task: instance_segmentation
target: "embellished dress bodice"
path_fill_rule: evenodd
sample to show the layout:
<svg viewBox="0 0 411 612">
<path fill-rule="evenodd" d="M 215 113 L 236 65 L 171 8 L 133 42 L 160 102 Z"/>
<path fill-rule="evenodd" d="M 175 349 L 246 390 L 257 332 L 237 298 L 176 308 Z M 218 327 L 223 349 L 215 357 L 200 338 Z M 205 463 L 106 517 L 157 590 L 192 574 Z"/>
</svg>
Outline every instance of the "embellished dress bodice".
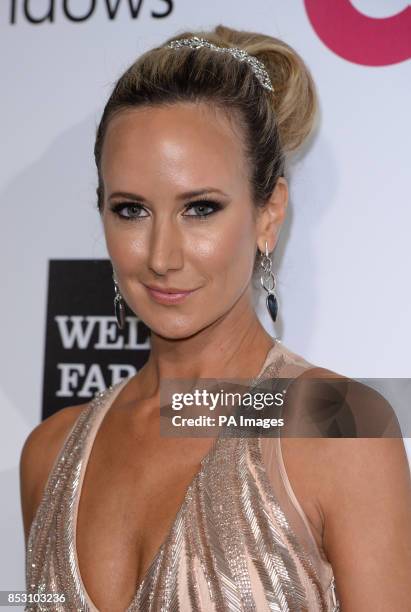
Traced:
<svg viewBox="0 0 411 612">
<path fill-rule="evenodd" d="M 322 549 L 318 547 L 307 518 L 296 497 L 287 476 L 281 452 L 281 439 L 256 437 L 217 437 L 188 488 L 183 502 L 164 541 L 139 584 L 126 612 L 167 612 L 171 611 L 220 612 L 337 612 L 339 608 L 332 569 Z M 104 416 L 127 381 L 126 379 L 97 394 L 81 413 L 67 436 L 48 478 L 47 484 L 29 532 L 26 555 L 26 589 L 31 594 L 64 594 L 65 601 L 52 606 L 39 603 L 27 604 L 25 611 L 44 610 L 98 612 L 82 581 L 79 569 L 75 536 L 79 500 L 87 462 L 95 436 Z M 268 354 L 261 372 L 266 376 L 276 376 L 285 369 L 287 376 L 295 374 L 310 365 L 277 341 Z"/>
</svg>

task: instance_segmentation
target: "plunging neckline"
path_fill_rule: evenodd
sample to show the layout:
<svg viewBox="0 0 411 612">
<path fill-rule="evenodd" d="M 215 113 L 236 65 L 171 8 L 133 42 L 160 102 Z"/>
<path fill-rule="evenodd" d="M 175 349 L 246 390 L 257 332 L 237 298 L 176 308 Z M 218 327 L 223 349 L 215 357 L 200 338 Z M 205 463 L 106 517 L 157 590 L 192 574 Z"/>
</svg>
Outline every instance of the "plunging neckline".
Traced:
<svg viewBox="0 0 411 612">
<path fill-rule="evenodd" d="M 96 416 L 98 420 L 93 429 L 92 437 L 87 439 L 87 447 L 82 459 L 78 477 L 78 482 L 73 497 L 72 534 L 73 566 L 84 597 L 89 608 L 92 612 L 100 612 L 88 592 L 83 581 L 80 570 L 77 547 L 78 512 L 84 478 L 97 435 L 102 423 L 110 408 L 131 377 L 128 377 L 118 383 L 118 387 L 112 387 L 112 391 L 104 404 L 101 413 Z M 176 525 L 185 509 L 191 492 L 198 480 L 202 476 L 207 465 L 216 451 L 221 440 L 220 434 L 218 434 L 207 452 L 200 462 L 199 469 L 191 480 L 187 488 L 182 501 L 172 521 L 171 526 L 165 537 L 136 587 L 135 592 L 124 612 L 131 612 L 136 599 L 147 581 L 174 532 Z M 274 343 L 268 351 L 262 366 L 258 373 L 252 380 L 258 380 L 266 368 L 272 353 L 277 347 L 277 340 L 273 338 Z"/>
</svg>

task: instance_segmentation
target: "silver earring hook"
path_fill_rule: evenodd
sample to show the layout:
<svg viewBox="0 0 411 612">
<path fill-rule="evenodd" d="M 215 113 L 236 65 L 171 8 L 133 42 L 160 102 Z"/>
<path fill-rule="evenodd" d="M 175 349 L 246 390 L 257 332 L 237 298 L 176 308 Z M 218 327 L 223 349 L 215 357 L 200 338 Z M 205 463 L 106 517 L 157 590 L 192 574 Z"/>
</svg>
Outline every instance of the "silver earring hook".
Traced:
<svg viewBox="0 0 411 612">
<path fill-rule="evenodd" d="M 262 287 L 269 293 L 273 292 L 275 285 L 275 279 L 274 275 L 272 271 L 272 261 L 269 255 L 268 248 L 268 243 L 269 242 L 265 241 L 265 254 L 261 253 L 262 257 L 261 262 L 261 267 L 263 268 L 264 274 L 260 279 Z"/>
</svg>

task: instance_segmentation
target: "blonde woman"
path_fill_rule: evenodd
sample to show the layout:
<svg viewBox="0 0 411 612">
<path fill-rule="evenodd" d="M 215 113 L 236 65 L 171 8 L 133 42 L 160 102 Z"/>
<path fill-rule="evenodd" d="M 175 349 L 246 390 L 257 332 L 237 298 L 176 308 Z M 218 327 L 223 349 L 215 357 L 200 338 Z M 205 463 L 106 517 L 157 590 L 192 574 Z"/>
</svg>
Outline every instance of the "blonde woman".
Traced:
<svg viewBox="0 0 411 612">
<path fill-rule="evenodd" d="M 269 263 L 286 213 L 288 197 L 286 162 L 311 133 L 317 104 L 313 80 L 301 57 L 285 42 L 263 34 L 239 31 L 221 25 L 209 32 L 184 32 L 140 56 L 119 79 L 105 107 L 97 133 L 95 155 L 98 174 L 98 208 L 113 269 L 119 327 L 123 324 L 124 301 L 151 330 L 151 353 L 142 370 L 105 391 L 89 403 L 60 410 L 37 427 L 26 440 L 21 457 L 22 508 L 27 544 L 27 589 L 33 594 L 65 595 L 51 610 L 119 611 L 282 611 L 405 612 L 411 609 L 411 491 L 408 465 L 402 438 L 281 437 L 212 438 L 166 437 L 160 435 L 160 387 L 162 379 L 310 379 L 315 376 L 344 378 L 333 372 L 313 365 L 270 336 L 259 321 L 253 303 L 253 278 L 263 276 L 271 317 L 276 318 L 278 305 Z M 48 609 L 45 604 L 33 603 L 26 610 Z M 355 421 L 359 401 L 349 408 Z"/>
</svg>

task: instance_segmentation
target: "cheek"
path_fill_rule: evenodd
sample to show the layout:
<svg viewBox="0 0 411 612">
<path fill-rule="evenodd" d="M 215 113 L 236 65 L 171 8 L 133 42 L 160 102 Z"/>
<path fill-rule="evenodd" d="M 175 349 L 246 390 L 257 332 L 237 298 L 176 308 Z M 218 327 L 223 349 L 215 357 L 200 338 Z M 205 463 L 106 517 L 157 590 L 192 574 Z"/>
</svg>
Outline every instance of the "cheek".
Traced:
<svg viewBox="0 0 411 612">
<path fill-rule="evenodd" d="M 130 222 L 130 227 L 114 223 L 106 223 L 104 227 L 107 250 L 114 267 L 120 272 L 125 273 L 129 270 L 136 270 L 136 265 L 139 262 L 143 263 L 144 253 L 147 253 L 147 247 L 143 232 L 135 231 L 132 226 L 132 222 Z"/>
<path fill-rule="evenodd" d="M 198 264 L 205 276 L 215 283 L 228 286 L 238 283 L 247 278 L 252 270 L 255 247 L 255 234 L 254 225 L 245 216 L 237 215 L 233 218 L 227 218 L 224 224 L 211 226 L 195 238 L 189 239 L 187 253 L 191 253 L 190 258 Z"/>
</svg>

